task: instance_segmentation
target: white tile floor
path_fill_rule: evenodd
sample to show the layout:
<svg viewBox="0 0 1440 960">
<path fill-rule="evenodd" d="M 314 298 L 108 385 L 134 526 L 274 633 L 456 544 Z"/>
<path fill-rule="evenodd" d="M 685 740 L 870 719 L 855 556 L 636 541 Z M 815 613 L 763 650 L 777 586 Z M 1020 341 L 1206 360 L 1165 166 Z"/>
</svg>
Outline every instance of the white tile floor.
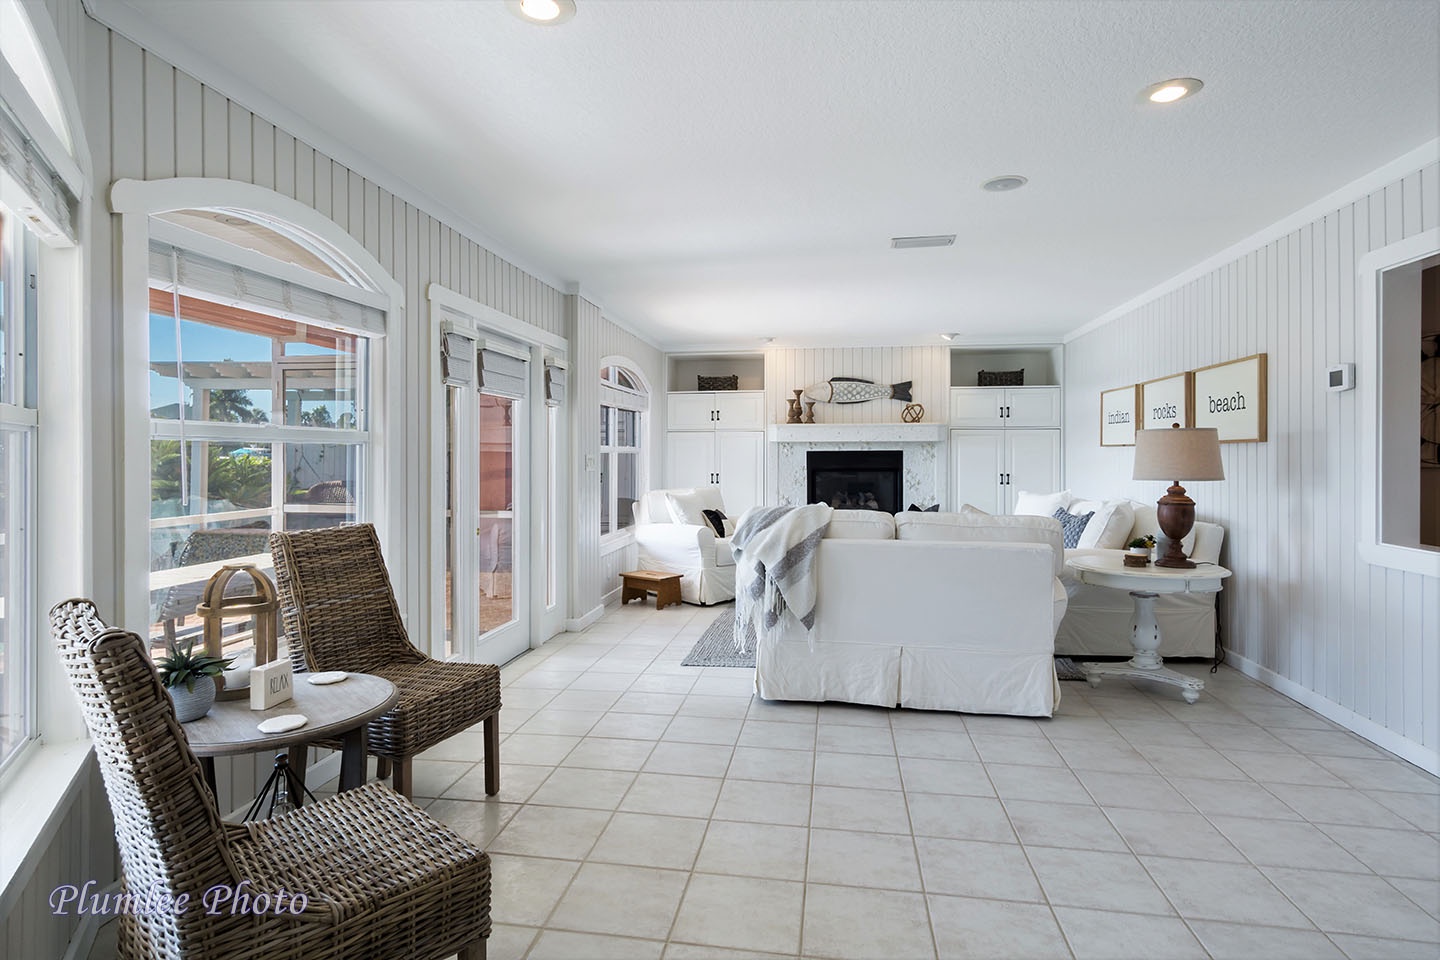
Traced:
<svg viewBox="0 0 1440 960">
<path fill-rule="evenodd" d="M 752 698 L 748 671 L 678 665 L 717 610 L 617 608 L 583 634 L 563 635 L 503 668 L 502 793 L 484 797 L 479 732 L 456 737 L 417 761 L 417 802 L 492 854 L 494 874 L 490 960 L 569 958 L 1107 958 L 1440 958 L 1440 782 L 1228 668 L 1184 667 L 1207 680 L 1200 703 L 1187 706 L 1172 686 L 1147 689 L 1129 682 L 1064 683 L 1061 710 L 1050 721 L 763 701 Z"/>
</svg>

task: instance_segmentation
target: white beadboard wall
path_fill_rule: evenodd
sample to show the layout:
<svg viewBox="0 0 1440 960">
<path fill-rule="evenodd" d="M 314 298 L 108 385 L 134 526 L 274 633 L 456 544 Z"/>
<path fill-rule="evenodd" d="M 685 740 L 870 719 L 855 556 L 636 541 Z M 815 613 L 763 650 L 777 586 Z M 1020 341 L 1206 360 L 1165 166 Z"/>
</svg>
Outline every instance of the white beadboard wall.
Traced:
<svg viewBox="0 0 1440 960">
<path fill-rule="evenodd" d="M 576 412 L 572 434 L 573 494 L 576 551 L 571 566 L 571 618 L 581 618 L 603 603 L 618 583 L 619 573 L 635 567 L 636 549 L 632 542 L 622 541 L 602 551 L 600 543 L 599 454 L 598 414 L 599 406 L 599 373 L 604 357 L 623 357 L 629 367 L 642 374 L 650 388 L 650 414 L 645 418 L 650 486 L 658 486 L 663 462 L 665 358 L 659 348 L 604 318 L 601 308 L 580 296 L 572 296 L 570 340 L 573 360 L 570 381 Z"/>
<path fill-rule="evenodd" d="M 1262 352 L 1268 353 L 1269 442 L 1222 445 L 1226 481 L 1191 484 L 1199 518 L 1224 524 L 1228 532 L 1222 562 L 1236 572 L 1219 598 L 1225 646 L 1254 665 L 1252 671 L 1375 740 L 1434 768 L 1440 737 L 1440 580 L 1363 563 L 1357 552 L 1360 476 L 1357 392 L 1327 393 L 1321 373 L 1328 364 L 1358 360 L 1356 262 L 1368 252 L 1440 224 L 1440 165 L 1429 164 L 1162 296 L 1067 344 L 1065 459 L 1069 488 L 1087 496 L 1159 498 L 1165 484 L 1131 481 L 1132 449 L 1099 447 L 1096 439 L 1099 391 Z"/>
</svg>

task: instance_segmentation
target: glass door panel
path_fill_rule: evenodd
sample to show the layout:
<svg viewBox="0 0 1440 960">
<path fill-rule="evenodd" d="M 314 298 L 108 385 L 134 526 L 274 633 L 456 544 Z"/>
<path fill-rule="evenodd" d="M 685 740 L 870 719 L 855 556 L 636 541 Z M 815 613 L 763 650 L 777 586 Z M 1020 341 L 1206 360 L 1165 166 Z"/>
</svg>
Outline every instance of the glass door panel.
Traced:
<svg viewBox="0 0 1440 960">
<path fill-rule="evenodd" d="M 515 417 L 519 404 L 507 398 L 480 395 L 479 405 L 477 564 L 479 631 L 482 636 L 515 620 L 515 498 L 516 432 Z"/>
</svg>

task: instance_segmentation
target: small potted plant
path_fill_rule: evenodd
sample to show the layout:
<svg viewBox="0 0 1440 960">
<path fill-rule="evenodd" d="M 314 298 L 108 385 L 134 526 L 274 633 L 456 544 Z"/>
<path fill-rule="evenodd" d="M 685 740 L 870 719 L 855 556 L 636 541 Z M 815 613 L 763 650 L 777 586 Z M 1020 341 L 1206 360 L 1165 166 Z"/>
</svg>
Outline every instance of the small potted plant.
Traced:
<svg viewBox="0 0 1440 960">
<path fill-rule="evenodd" d="M 160 679 L 173 701 L 178 721 L 184 723 L 200 718 L 206 714 L 216 698 L 217 688 L 216 680 L 232 662 L 234 658 L 225 658 L 193 653 L 195 644 L 192 639 L 183 649 L 172 647 L 156 664 Z"/>
<path fill-rule="evenodd" d="M 1156 542 L 1154 537 L 1150 535 L 1133 538 L 1129 543 L 1124 561 L 1127 566 L 1144 566 L 1149 564 L 1152 550 Z"/>
</svg>

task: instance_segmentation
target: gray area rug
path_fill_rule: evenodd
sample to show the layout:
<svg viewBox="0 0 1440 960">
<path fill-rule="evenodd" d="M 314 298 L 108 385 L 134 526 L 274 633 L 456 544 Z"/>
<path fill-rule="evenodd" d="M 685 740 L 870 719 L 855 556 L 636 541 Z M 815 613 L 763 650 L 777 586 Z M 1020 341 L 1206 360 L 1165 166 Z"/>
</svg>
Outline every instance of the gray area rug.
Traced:
<svg viewBox="0 0 1440 960">
<path fill-rule="evenodd" d="M 755 664 L 754 652 L 741 653 L 734 646 L 734 623 L 735 613 L 733 607 L 727 607 L 716 617 L 680 664 L 685 666 L 754 668 Z M 1057 656 L 1054 663 L 1059 680 L 1085 680 L 1085 674 L 1071 658 Z"/>
<path fill-rule="evenodd" d="M 680 665 L 701 666 L 755 668 L 755 659 L 753 651 L 743 653 L 736 649 L 734 641 L 735 612 L 733 606 L 727 606 L 708 627 Z"/>
</svg>

